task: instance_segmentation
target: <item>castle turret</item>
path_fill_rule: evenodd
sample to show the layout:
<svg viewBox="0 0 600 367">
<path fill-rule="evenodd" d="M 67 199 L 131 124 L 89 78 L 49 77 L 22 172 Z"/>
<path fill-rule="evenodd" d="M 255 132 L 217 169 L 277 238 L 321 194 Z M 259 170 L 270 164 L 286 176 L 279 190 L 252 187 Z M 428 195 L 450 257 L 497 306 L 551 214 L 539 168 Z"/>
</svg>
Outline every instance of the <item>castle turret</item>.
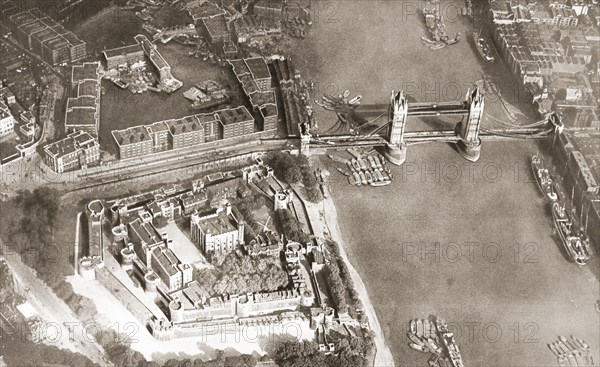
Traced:
<svg viewBox="0 0 600 367">
<path fill-rule="evenodd" d="M 80 259 L 79 264 L 79 268 L 78 266 L 80 276 L 85 279 L 87 280 L 91 280 L 95 279 L 95 267 L 93 259 L 92 259 L 88 257 L 85 257 Z"/>
<path fill-rule="evenodd" d="M 156 293 L 158 285 L 160 281 L 160 280 L 156 273 L 155 273 L 151 271 L 147 273 L 146 273 L 144 277 L 144 283 L 145 291 L 148 293 Z"/>
<path fill-rule="evenodd" d="M 184 307 L 180 301 L 176 296 L 169 304 L 168 308 L 169 306 L 170 321 L 175 324 L 180 323 L 184 321 L 184 317 L 183 315 L 184 311 Z"/>
<path fill-rule="evenodd" d="M 134 251 L 133 250 L 133 244 L 129 243 L 127 247 L 123 248 L 120 252 L 121 258 L 121 265 L 123 269 L 128 270 L 132 269 L 133 267 L 133 262 L 136 256 Z"/>
<path fill-rule="evenodd" d="M 128 231 L 126 226 L 122 224 L 119 224 L 119 225 L 112 228 L 113 242 L 125 241 L 128 237 Z"/>
</svg>

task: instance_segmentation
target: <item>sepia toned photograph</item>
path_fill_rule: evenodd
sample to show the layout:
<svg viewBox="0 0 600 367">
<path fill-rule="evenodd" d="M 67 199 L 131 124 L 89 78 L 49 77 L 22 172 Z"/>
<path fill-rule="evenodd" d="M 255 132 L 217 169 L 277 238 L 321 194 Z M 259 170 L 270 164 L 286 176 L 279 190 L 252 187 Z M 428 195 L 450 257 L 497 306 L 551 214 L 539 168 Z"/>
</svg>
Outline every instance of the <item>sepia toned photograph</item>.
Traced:
<svg viewBox="0 0 600 367">
<path fill-rule="evenodd" d="M 600 367 L 600 5 L 598 0 L 0 0 L 0 367 Z"/>
</svg>

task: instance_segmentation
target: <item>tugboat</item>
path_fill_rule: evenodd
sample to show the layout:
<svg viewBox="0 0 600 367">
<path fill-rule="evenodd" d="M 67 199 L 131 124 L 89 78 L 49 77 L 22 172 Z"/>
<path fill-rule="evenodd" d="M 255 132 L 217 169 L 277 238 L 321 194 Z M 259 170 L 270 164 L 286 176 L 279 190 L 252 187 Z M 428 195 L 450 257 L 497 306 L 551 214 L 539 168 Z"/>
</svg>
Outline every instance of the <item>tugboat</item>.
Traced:
<svg viewBox="0 0 600 367">
<path fill-rule="evenodd" d="M 544 168 L 541 159 L 538 155 L 534 155 L 531 160 L 531 164 L 534 176 L 540 190 L 549 200 L 553 202 L 557 201 L 558 197 L 554 189 L 553 181 L 549 173 L 548 169 Z"/>
<path fill-rule="evenodd" d="M 588 246 L 586 246 L 579 236 L 575 235 L 572 229 L 572 221 L 569 217 L 567 212 L 564 206 L 557 202 L 555 202 L 552 207 L 552 213 L 555 226 L 559 234 L 562 243 L 566 251 L 570 257 L 572 259 L 580 266 L 586 265 L 586 264 L 589 259 L 591 254 Z"/>
</svg>

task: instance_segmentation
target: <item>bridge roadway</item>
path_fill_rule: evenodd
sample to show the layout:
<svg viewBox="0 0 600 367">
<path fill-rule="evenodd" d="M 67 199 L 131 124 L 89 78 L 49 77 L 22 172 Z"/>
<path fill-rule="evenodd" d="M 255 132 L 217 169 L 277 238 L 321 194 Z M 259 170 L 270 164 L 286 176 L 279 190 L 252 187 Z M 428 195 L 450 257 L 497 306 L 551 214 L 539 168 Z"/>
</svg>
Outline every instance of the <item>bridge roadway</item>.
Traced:
<svg viewBox="0 0 600 367">
<path fill-rule="evenodd" d="M 408 107 L 407 116 L 432 116 L 449 115 L 466 114 L 468 113 L 468 109 L 465 103 L 457 102 L 442 102 L 432 103 L 417 102 L 413 103 L 408 103 Z M 387 112 L 389 108 L 389 104 L 372 104 L 368 105 L 360 105 L 354 110 L 362 116 L 367 117 L 379 116 Z"/>
<path fill-rule="evenodd" d="M 75 176 L 68 176 L 71 180 L 68 184 L 67 191 L 78 191 L 121 182 L 138 179 L 148 176 L 162 174 L 171 174 L 176 170 L 185 170 L 189 173 L 200 173 L 214 169 L 218 169 L 231 163 L 243 165 L 243 161 L 250 155 L 254 153 L 282 150 L 296 150 L 300 148 L 300 138 L 296 137 L 286 138 L 264 138 L 242 143 L 210 149 L 192 149 L 185 151 L 169 151 L 164 155 L 146 159 L 133 159 L 118 162 L 114 167 L 106 166 L 81 172 Z M 388 142 L 380 136 L 342 135 L 327 135 L 311 138 L 310 147 L 317 149 L 338 149 L 350 147 L 367 147 L 384 146 Z M 525 128 L 523 129 L 508 129 L 482 130 L 479 135 L 482 141 L 504 141 L 518 139 L 544 139 L 554 130 L 539 128 Z M 456 132 L 451 130 L 442 131 L 423 131 L 405 132 L 404 140 L 409 145 L 434 142 L 457 143 L 460 139 Z"/>
<path fill-rule="evenodd" d="M 326 135 L 311 139 L 311 146 L 320 147 L 340 148 L 354 146 L 383 146 L 388 143 L 382 136 L 338 135 Z M 508 141 L 518 139 L 543 139 L 548 137 L 553 131 L 553 129 L 533 128 L 523 128 L 519 129 L 497 129 L 481 130 L 478 137 L 483 141 Z M 441 131 L 417 131 L 404 133 L 404 141 L 409 145 L 433 142 L 456 143 L 461 139 L 455 131 L 449 130 Z"/>
</svg>

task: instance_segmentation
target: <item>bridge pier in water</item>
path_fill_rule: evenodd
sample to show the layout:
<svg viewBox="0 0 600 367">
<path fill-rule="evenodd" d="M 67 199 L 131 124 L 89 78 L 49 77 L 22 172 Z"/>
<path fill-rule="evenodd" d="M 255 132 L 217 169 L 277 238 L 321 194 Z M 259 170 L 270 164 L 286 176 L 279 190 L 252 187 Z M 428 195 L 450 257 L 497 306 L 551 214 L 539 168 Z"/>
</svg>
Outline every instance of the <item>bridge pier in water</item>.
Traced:
<svg viewBox="0 0 600 367">
<path fill-rule="evenodd" d="M 466 102 L 468 106 L 468 113 L 466 116 L 457 126 L 456 132 L 460 139 L 457 144 L 458 149 L 461 155 L 466 159 L 473 162 L 477 161 L 480 157 L 481 143 L 479 136 L 480 125 L 484 109 L 484 97 L 477 86 L 472 92 L 469 90 L 466 97 Z"/>
<path fill-rule="evenodd" d="M 392 91 L 389 109 L 389 116 L 390 126 L 388 132 L 388 142 L 384 148 L 383 154 L 387 160 L 396 165 L 401 165 L 406 159 L 407 144 L 404 140 L 404 134 L 408 113 L 408 105 L 406 97 L 401 89 L 397 92 Z"/>
</svg>

